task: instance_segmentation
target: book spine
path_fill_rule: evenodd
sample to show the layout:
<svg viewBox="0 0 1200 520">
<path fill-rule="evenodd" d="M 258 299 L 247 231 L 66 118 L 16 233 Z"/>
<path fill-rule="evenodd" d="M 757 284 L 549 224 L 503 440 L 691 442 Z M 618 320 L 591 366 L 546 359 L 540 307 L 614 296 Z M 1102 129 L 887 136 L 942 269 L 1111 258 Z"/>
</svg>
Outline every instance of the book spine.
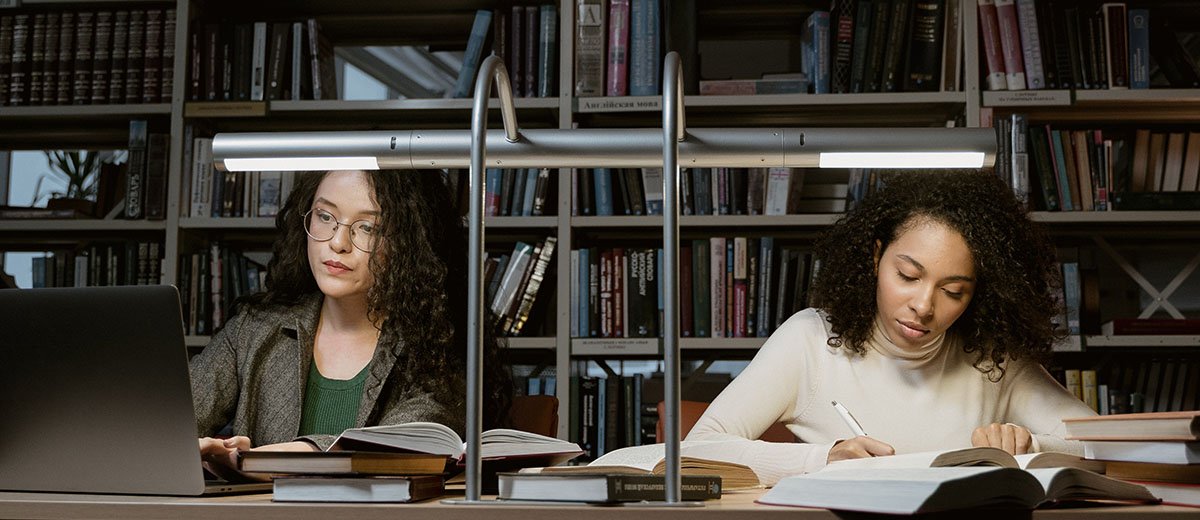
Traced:
<svg viewBox="0 0 1200 520">
<path fill-rule="evenodd" d="M 141 103 L 159 103 L 161 99 L 161 87 L 160 76 L 162 71 L 163 27 L 164 11 L 159 9 L 148 9 L 145 15 L 145 36 L 142 68 Z"/>
<path fill-rule="evenodd" d="M 663 500 L 665 496 L 665 485 L 663 476 L 653 475 L 614 475 L 607 478 L 609 500 L 617 501 L 636 501 Z M 680 477 L 680 499 L 694 501 L 720 498 L 721 478 L 717 476 L 684 475 Z"/>
<path fill-rule="evenodd" d="M 909 26 L 908 19 L 911 5 L 909 0 L 892 0 L 891 22 L 886 41 L 886 48 L 884 54 L 882 92 L 896 92 L 900 90 L 903 84 L 901 76 L 903 68 L 902 64 L 903 52 Z"/>
<path fill-rule="evenodd" d="M 12 60 L 13 54 L 14 32 L 13 26 L 14 18 L 12 15 L 0 15 L 0 106 L 9 105 L 9 93 L 10 79 L 12 71 Z"/>
<path fill-rule="evenodd" d="M 1149 79 L 1149 11 L 1145 9 L 1129 9 L 1128 14 L 1128 58 L 1130 87 L 1136 89 L 1149 89 Z"/>
<path fill-rule="evenodd" d="M 832 0 L 829 22 L 836 25 L 830 29 L 832 41 L 831 88 L 833 93 L 845 93 L 850 92 L 851 60 L 853 47 L 855 7 L 855 0 Z"/>
<path fill-rule="evenodd" d="M 128 35 L 124 90 L 124 103 L 138 103 L 142 101 L 144 80 L 143 78 L 147 43 L 147 10 L 133 9 L 129 13 Z"/>
<path fill-rule="evenodd" d="M 128 171 L 126 177 L 125 217 L 129 219 L 141 219 L 144 215 L 146 163 L 147 159 L 147 129 L 145 120 L 130 120 L 130 128 L 128 150 Z"/>
<path fill-rule="evenodd" d="M 149 220 L 161 220 L 165 218 L 168 152 L 168 135 L 155 133 L 149 135 L 147 147 L 145 193 L 145 217 Z"/>
<path fill-rule="evenodd" d="M 1024 63 L 1023 59 L 1016 5 L 1013 0 L 995 0 L 1002 56 L 1006 73 L 1007 90 L 1024 90 L 1026 86 Z"/>
<path fill-rule="evenodd" d="M 945 13 L 944 0 L 916 0 L 913 5 L 912 29 L 908 43 L 904 89 L 908 91 L 936 91 L 940 85 L 941 59 L 943 32 L 943 24 Z"/>
<path fill-rule="evenodd" d="M 46 13 L 37 13 L 33 15 L 29 42 L 28 65 L 27 103 L 31 105 L 42 105 L 43 76 L 45 65 Z"/>
<path fill-rule="evenodd" d="M 1016 0 L 1016 4 L 1020 34 L 1020 42 L 1025 69 L 1026 87 L 1030 89 L 1041 89 L 1046 88 L 1042 51 L 1042 44 L 1038 30 L 1039 26 L 1036 6 L 1034 0 Z"/>
<path fill-rule="evenodd" d="M 8 106 L 23 106 L 29 103 L 29 87 L 31 62 L 30 49 L 33 18 L 28 14 L 19 14 L 12 16 L 11 53 L 8 89 Z"/>
<path fill-rule="evenodd" d="M 524 81 L 523 64 L 524 60 L 523 53 L 529 51 L 522 46 L 524 34 L 523 30 L 526 6 L 513 5 L 511 9 L 506 29 L 508 34 L 508 40 L 506 60 L 510 81 L 510 85 L 514 96 L 519 96 L 524 87 Z"/>
<path fill-rule="evenodd" d="M 108 73 L 108 84 L 107 89 L 109 103 L 123 103 L 125 99 L 126 73 L 129 48 L 130 24 L 130 13 L 127 9 L 114 12 L 112 27 L 112 47 L 110 55 L 110 67 Z"/>
<path fill-rule="evenodd" d="M 557 36 L 558 18 L 557 9 L 554 4 L 545 4 L 540 7 L 540 16 L 541 20 L 539 38 L 539 51 L 538 86 L 537 93 L 538 97 L 552 97 L 557 95 L 558 75 L 558 40 Z"/>
<path fill-rule="evenodd" d="M 867 46 L 867 61 L 864 71 L 864 92 L 881 92 L 884 77 L 883 70 L 883 63 L 886 41 L 888 34 L 888 26 L 891 22 L 889 18 L 892 7 L 888 0 L 876 0 L 871 18 L 870 40 Z"/>
<path fill-rule="evenodd" d="M 456 98 L 465 98 L 470 96 L 473 90 L 476 72 L 482 57 L 483 45 L 486 40 L 491 22 L 491 11 L 485 10 L 477 10 L 468 40 L 468 44 L 464 54 L 462 67 L 459 72 L 452 95 Z M 317 91 L 314 87 L 314 97 Z"/>
<path fill-rule="evenodd" d="M 538 90 L 540 65 L 539 60 L 539 47 L 540 19 L 538 7 L 526 8 L 523 41 L 525 52 L 522 53 L 524 59 L 523 70 L 524 76 L 522 97 L 535 97 Z"/>
<path fill-rule="evenodd" d="M 630 25 L 630 40 L 629 91 L 632 96 L 653 96 L 660 94 L 661 54 L 660 48 L 661 36 L 659 15 L 660 11 L 659 0 L 631 0 Z"/>
<path fill-rule="evenodd" d="M 867 53 L 869 42 L 873 7 L 870 0 L 858 0 L 856 10 L 857 15 L 854 21 L 854 29 L 851 60 L 851 69 L 850 92 L 855 93 L 864 92 L 864 76 L 866 71 Z"/>
<path fill-rule="evenodd" d="M 577 0 L 576 27 L 575 74 L 575 95 L 581 97 L 603 95 L 605 91 L 605 29 L 607 25 L 603 0 Z"/>
<path fill-rule="evenodd" d="M 158 102 L 169 103 L 173 96 L 174 81 L 173 83 L 175 54 L 175 44 L 177 25 L 175 9 L 165 9 L 163 13 L 162 45 L 160 54 L 161 58 L 161 68 L 159 72 L 159 93 Z"/>
<path fill-rule="evenodd" d="M 605 95 L 610 96 L 625 96 L 628 92 L 629 39 L 630 35 L 629 19 L 630 15 L 630 0 L 610 0 L 610 7 L 608 19 L 608 38 L 607 77 Z"/>
<path fill-rule="evenodd" d="M 110 95 L 109 88 L 110 82 L 109 73 L 111 69 L 114 26 L 114 13 L 110 11 L 100 11 L 95 14 L 95 23 L 91 78 L 90 99 L 90 104 L 104 104 L 113 101 Z"/>
<path fill-rule="evenodd" d="M 56 104 L 57 83 L 58 75 L 59 45 L 62 30 L 61 19 L 61 14 L 56 12 L 46 13 L 46 29 L 44 41 L 43 62 L 41 81 L 42 88 L 40 94 L 42 105 L 52 105 Z M 3 104 L 3 95 L 0 93 L 0 104 Z M 5 81 L 0 77 L 0 82 Z M 4 75 L 0 71 L 0 76 Z"/>
<path fill-rule="evenodd" d="M 267 34 L 267 24 L 263 22 L 254 22 L 253 27 L 250 72 L 250 83 L 249 100 L 254 101 L 263 101 L 265 98 L 267 54 L 268 39 Z"/>
<path fill-rule="evenodd" d="M 91 75 L 93 68 L 93 62 L 95 23 L 95 12 L 77 12 L 76 17 L 76 45 L 74 59 L 72 98 L 72 104 L 88 104 L 91 100 L 90 91 L 92 86 Z"/>
<path fill-rule="evenodd" d="M 980 22 L 980 32 L 986 65 L 986 84 L 988 90 L 1006 90 L 1008 85 L 1004 63 L 1001 53 L 1000 28 L 995 0 L 978 0 L 978 14 Z"/>
<path fill-rule="evenodd" d="M 1129 60 L 1127 11 L 1125 3 L 1107 3 L 1102 5 L 1103 19 L 1105 30 L 1108 82 L 1110 89 L 1120 89 L 1129 88 Z"/>
</svg>

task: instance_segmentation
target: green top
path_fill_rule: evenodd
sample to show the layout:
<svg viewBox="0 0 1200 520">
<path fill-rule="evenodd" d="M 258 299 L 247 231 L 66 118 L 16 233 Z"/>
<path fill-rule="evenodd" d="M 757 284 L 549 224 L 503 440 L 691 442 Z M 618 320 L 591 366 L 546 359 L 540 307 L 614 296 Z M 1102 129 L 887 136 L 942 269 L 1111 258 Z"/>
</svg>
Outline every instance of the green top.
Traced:
<svg viewBox="0 0 1200 520">
<path fill-rule="evenodd" d="M 368 373 L 369 364 L 351 379 L 347 380 L 329 379 L 320 374 L 316 362 L 312 362 L 303 398 L 302 413 L 299 432 L 300 436 L 319 434 L 338 435 L 348 428 L 354 427 L 359 406 L 363 393 L 364 384 Z"/>
</svg>

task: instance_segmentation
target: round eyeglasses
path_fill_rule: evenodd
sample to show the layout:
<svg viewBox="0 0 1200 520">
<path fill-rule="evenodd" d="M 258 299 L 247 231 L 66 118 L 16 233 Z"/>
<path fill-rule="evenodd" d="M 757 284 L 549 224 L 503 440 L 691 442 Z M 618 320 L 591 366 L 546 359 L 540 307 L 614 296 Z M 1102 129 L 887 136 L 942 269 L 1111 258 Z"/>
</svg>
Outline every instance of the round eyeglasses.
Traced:
<svg viewBox="0 0 1200 520">
<path fill-rule="evenodd" d="M 330 212 L 315 207 L 302 216 L 307 235 L 314 240 L 320 242 L 325 242 L 333 239 L 341 225 L 349 227 L 351 243 L 358 249 L 364 252 L 371 253 L 375 247 L 378 230 L 376 223 L 366 220 L 359 220 L 349 223 L 340 222 Z"/>
</svg>

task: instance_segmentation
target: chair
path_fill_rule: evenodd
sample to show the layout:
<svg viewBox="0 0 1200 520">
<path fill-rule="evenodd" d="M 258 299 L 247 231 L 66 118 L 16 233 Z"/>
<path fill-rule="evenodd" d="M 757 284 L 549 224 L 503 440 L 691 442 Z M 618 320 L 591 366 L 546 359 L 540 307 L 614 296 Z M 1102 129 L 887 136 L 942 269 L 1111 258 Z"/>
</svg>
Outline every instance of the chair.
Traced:
<svg viewBox="0 0 1200 520">
<path fill-rule="evenodd" d="M 538 395 L 530 396 L 517 396 L 513 398 L 510 411 L 511 424 L 514 429 L 531 432 L 550 437 L 556 437 L 558 425 L 558 399 L 554 396 Z"/>
<path fill-rule="evenodd" d="M 680 402 L 680 437 L 684 439 L 708 407 L 709 403 L 685 400 Z M 795 442 L 795 435 L 781 423 L 776 423 L 767 429 L 758 439 L 771 442 Z M 665 412 L 665 403 L 661 400 L 656 407 L 659 419 L 656 425 L 656 442 L 660 443 L 665 442 L 663 431 L 663 420 Z"/>
</svg>

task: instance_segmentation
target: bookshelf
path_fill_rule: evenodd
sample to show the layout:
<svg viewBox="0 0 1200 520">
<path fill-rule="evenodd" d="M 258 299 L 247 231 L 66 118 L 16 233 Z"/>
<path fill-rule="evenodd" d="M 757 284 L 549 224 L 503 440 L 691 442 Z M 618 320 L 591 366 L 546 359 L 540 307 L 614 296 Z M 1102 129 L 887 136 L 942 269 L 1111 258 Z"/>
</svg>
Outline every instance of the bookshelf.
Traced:
<svg viewBox="0 0 1200 520">
<path fill-rule="evenodd" d="M 0 220 L 0 244 L 37 245 L 123 236 L 139 240 L 150 237 L 163 243 L 161 283 L 179 283 L 179 256 L 204 247 L 212 240 L 228 240 L 268 251 L 275 219 L 191 217 L 185 215 L 185 127 L 192 127 L 198 136 L 220 132 L 397 129 L 467 129 L 470 117 L 471 99 L 323 100 L 277 100 L 258 102 L 196 102 L 188 99 L 191 27 L 233 13 L 232 22 L 317 19 L 334 45 L 426 45 L 440 49 L 464 48 L 476 9 L 507 8 L 510 3 L 484 0 L 421 0 L 401 3 L 382 0 L 347 0 L 336 2 L 271 0 L 250 5 L 224 0 L 123 1 L 122 6 L 176 9 L 172 92 L 170 103 L 50 106 L 0 106 L 0 140 L 6 148 L 125 146 L 130 119 L 147 119 L 170 135 L 166 213 L 164 220 Z M 983 110 L 995 118 L 1018 112 L 1037 122 L 1100 124 L 1115 121 L 1168 125 L 1200 122 L 1200 89 L 987 91 L 982 86 L 977 4 L 971 0 L 951 0 L 961 9 L 961 85 L 953 91 L 685 96 L 688 127 L 944 126 L 949 122 L 979 127 Z M 559 274 L 538 295 L 554 303 L 539 316 L 549 334 L 511 339 L 510 348 L 543 358 L 560 376 L 555 390 L 560 400 L 560 433 L 565 436 L 569 423 L 570 375 L 577 359 L 571 354 L 570 250 L 592 246 L 607 247 L 629 241 L 656 248 L 662 222 L 658 216 L 574 216 L 570 170 L 558 170 L 556 205 L 541 217 L 488 217 L 489 251 L 511 247 L 513 240 L 552 236 L 558 241 L 551 269 Z M 576 96 L 574 92 L 575 1 L 558 0 L 556 97 L 516 97 L 517 120 L 525 128 L 656 128 L 661 122 L 661 99 L 655 96 Z M 829 7 L 827 1 L 720 2 L 696 0 L 696 31 L 701 40 L 735 44 L 759 38 L 795 41 L 808 13 Z M 1197 240 L 1200 211 L 1120 211 L 1116 212 L 1036 212 L 1033 218 L 1048 225 L 1057 242 L 1087 245 L 1091 236 L 1134 236 L 1178 243 Z M 679 220 L 684 239 L 718 236 L 782 236 L 801 245 L 838 219 L 839 213 L 775 215 L 686 215 Z M 684 338 L 680 342 L 685 354 L 706 358 L 732 352 L 743 358 L 753 354 L 765 338 Z M 1148 345 L 1194 352 L 1194 337 L 1107 337 L 1086 335 L 1087 348 L 1117 349 Z M 81 0 L 67 2 L 26 0 L 16 9 L 0 9 L 0 17 L 17 11 L 111 9 L 112 2 Z M 208 336 L 188 336 L 187 345 L 195 349 L 207 344 Z M 499 110 L 490 111 L 491 128 L 500 128 Z"/>
</svg>

